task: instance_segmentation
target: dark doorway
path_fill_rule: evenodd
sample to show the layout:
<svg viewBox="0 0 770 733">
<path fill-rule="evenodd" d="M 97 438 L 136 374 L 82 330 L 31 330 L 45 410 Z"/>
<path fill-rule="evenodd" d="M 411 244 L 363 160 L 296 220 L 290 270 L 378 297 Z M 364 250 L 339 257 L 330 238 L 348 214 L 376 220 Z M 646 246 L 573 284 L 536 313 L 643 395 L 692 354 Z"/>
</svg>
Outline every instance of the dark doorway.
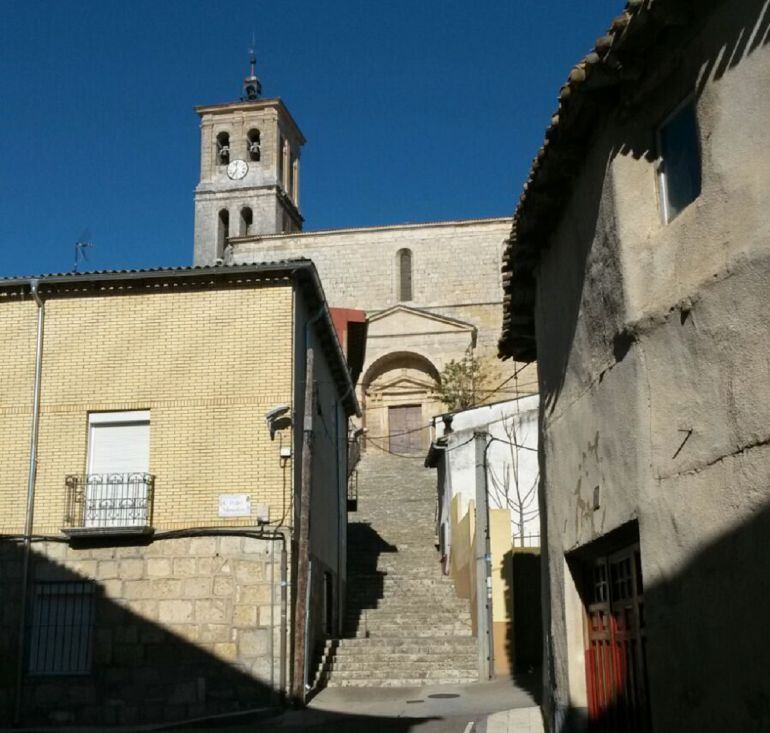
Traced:
<svg viewBox="0 0 770 733">
<path fill-rule="evenodd" d="M 541 666 L 542 650 L 541 578 L 539 553 L 529 552 L 511 552 L 510 560 L 512 564 L 511 574 L 512 582 L 511 596 L 513 621 L 512 627 L 509 631 L 512 637 L 508 652 L 513 673 L 526 673 Z"/>
</svg>

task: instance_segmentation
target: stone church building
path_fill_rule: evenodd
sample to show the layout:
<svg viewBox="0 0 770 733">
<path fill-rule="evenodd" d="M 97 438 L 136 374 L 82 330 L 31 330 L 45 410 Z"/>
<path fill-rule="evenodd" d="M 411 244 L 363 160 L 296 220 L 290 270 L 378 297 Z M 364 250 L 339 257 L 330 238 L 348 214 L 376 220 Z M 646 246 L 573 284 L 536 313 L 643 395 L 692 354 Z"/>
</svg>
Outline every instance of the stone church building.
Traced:
<svg viewBox="0 0 770 733">
<path fill-rule="evenodd" d="M 461 359 L 469 348 L 484 362 L 488 376 L 485 398 L 494 401 L 537 390 L 534 363 L 513 377 L 518 365 L 496 360 L 496 341 L 501 327 L 502 291 L 500 264 L 505 241 L 512 230 L 510 217 L 311 231 L 304 231 L 299 196 L 300 155 L 305 138 L 282 100 L 260 98 L 260 85 L 253 72 L 246 80 L 241 101 L 197 107 L 201 127 L 200 179 L 195 192 L 195 265 L 250 263 L 306 257 L 316 263 L 330 306 L 365 310 L 369 320 L 366 362 L 357 389 L 370 444 L 400 453 L 422 453 L 429 447 L 429 419 L 445 409 L 434 393 L 440 371 L 450 359 Z"/>
</svg>

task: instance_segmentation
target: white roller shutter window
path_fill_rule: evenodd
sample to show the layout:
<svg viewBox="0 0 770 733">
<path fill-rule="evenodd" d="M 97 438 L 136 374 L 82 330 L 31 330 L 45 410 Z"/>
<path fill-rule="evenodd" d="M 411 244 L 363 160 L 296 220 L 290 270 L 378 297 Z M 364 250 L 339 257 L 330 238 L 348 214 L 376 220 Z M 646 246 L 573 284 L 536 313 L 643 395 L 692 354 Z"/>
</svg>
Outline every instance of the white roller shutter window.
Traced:
<svg viewBox="0 0 770 733">
<path fill-rule="evenodd" d="M 133 411 L 129 412 L 94 413 L 89 416 L 90 424 L 88 474 L 123 473 L 149 473 L 150 424 L 149 419 L 149 411 Z"/>
</svg>

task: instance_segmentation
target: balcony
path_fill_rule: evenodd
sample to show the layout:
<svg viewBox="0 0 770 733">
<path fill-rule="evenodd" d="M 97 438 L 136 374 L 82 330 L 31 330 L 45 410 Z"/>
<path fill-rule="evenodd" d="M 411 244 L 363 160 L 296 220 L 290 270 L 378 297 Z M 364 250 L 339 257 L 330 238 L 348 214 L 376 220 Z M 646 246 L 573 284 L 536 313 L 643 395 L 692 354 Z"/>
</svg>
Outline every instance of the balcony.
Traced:
<svg viewBox="0 0 770 733">
<path fill-rule="evenodd" d="M 154 484 L 155 476 L 145 473 L 105 473 L 101 474 L 70 474 L 65 477 L 66 505 L 63 532 L 71 538 L 112 535 L 149 535 L 153 533 L 152 523 Z"/>
</svg>

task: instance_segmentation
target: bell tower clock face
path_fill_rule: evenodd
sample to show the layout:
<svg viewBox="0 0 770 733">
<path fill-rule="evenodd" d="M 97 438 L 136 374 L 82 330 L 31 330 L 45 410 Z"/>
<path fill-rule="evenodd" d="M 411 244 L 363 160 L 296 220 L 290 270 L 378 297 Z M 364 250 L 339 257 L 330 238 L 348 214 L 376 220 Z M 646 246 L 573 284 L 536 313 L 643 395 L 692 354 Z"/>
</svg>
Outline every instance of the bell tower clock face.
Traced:
<svg viewBox="0 0 770 733">
<path fill-rule="evenodd" d="M 238 159 L 230 162 L 227 167 L 227 174 L 230 179 L 237 180 L 244 178 L 248 171 L 248 165 L 245 160 Z"/>
</svg>

